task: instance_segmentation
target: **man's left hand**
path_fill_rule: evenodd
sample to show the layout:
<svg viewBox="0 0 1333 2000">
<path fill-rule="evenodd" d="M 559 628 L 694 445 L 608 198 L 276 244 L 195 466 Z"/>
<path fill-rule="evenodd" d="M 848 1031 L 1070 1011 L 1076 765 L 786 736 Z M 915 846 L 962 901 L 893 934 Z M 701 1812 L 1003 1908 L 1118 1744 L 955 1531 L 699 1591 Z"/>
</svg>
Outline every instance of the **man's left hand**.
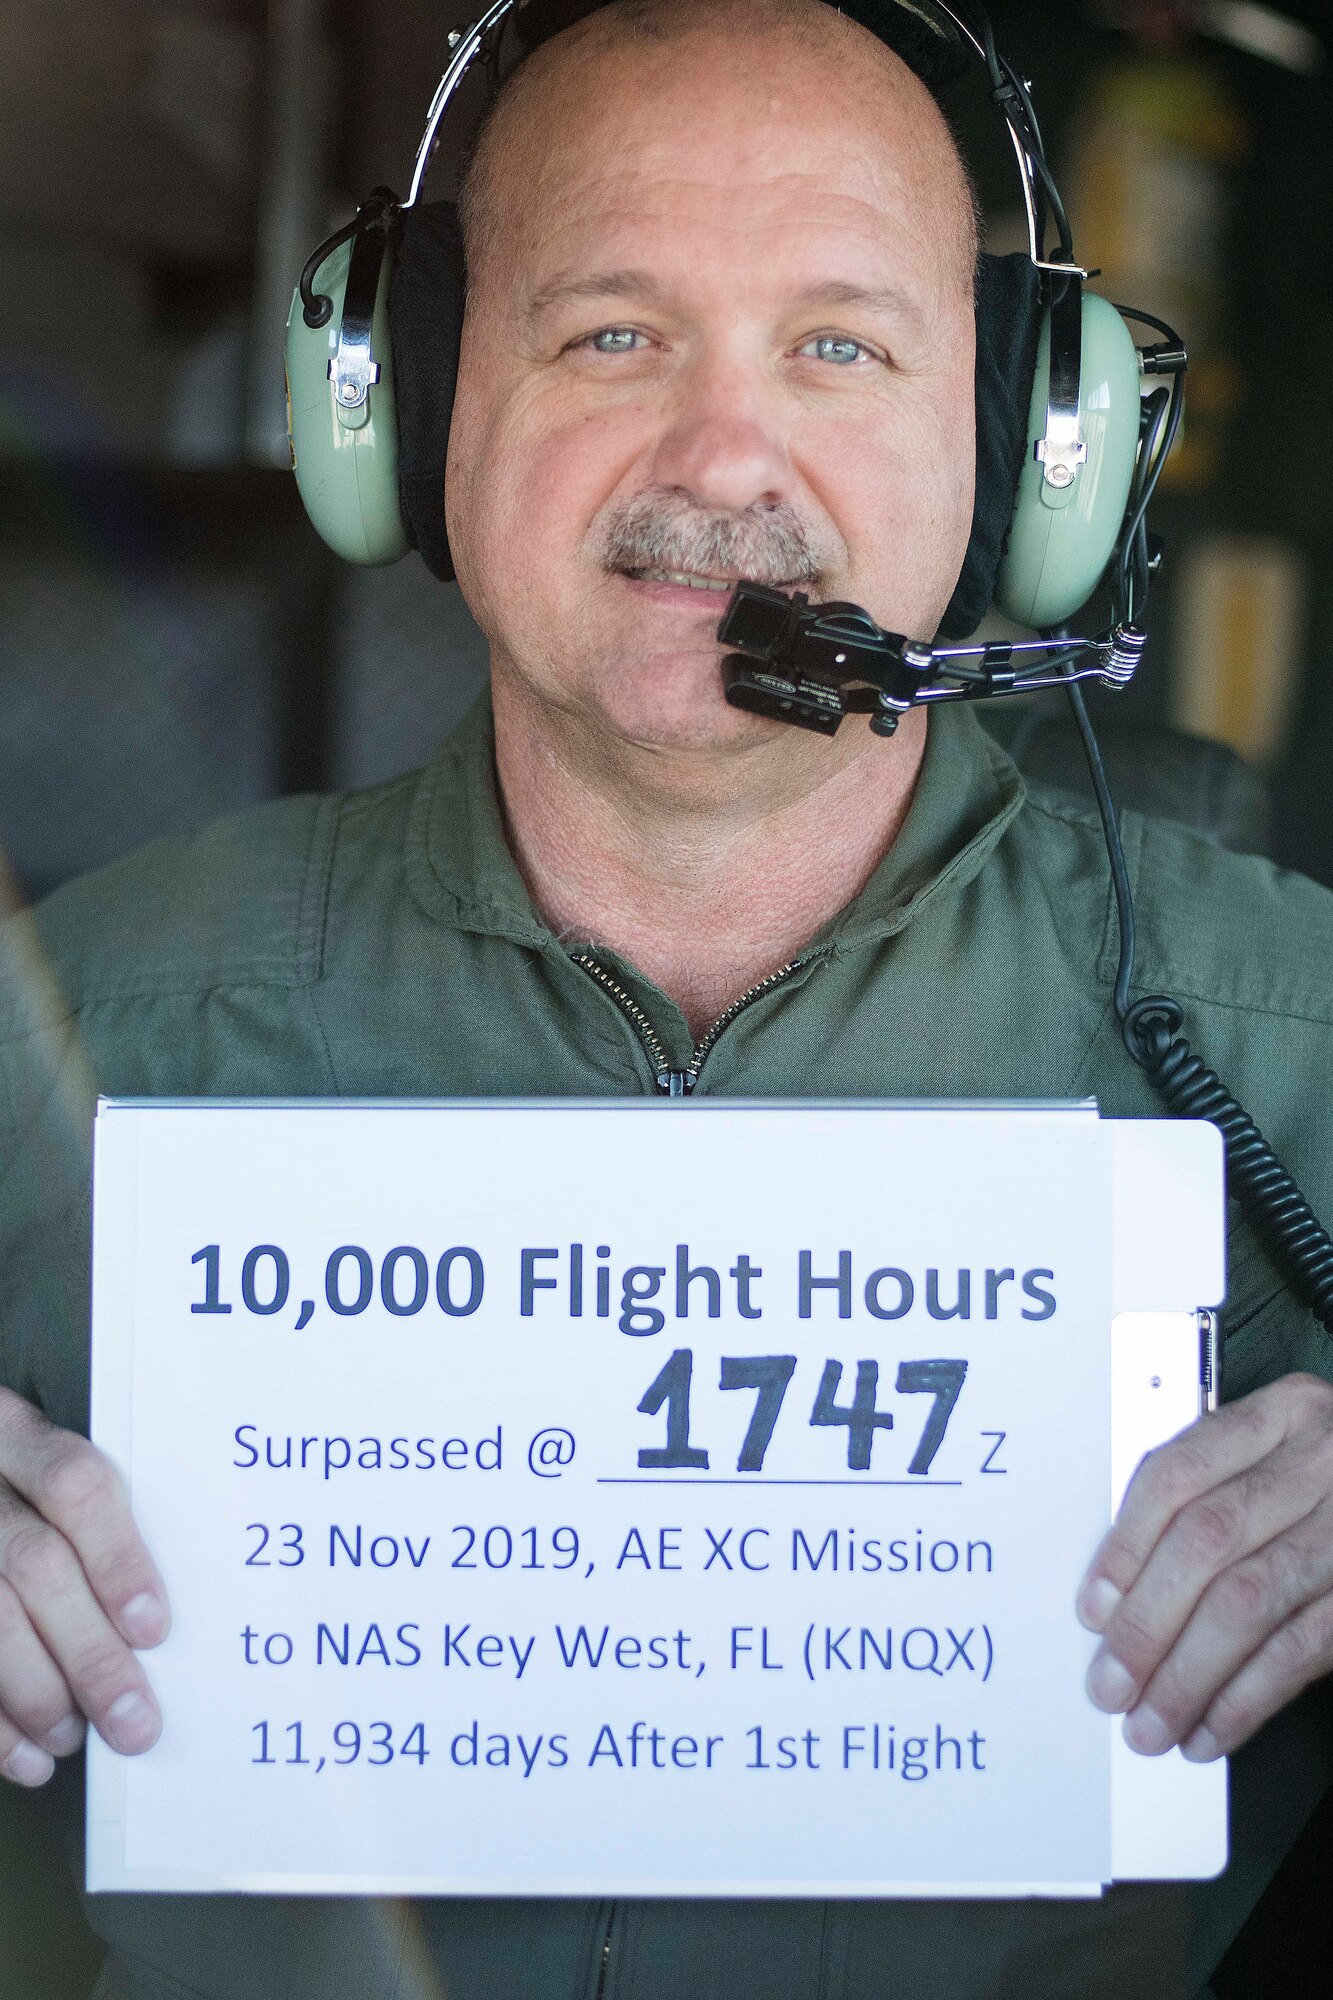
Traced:
<svg viewBox="0 0 1333 2000">
<path fill-rule="evenodd" d="M 1315 1376 L 1291 1375 L 1205 1417 L 1143 1460 L 1078 1592 L 1077 1613 L 1086 1627 L 1104 1636 L 1088 1672 L 1088 1694 L 1106 1712 L 1125 1712 L 1124 1737 L 1137 1752 L 1157 1756 L 1179 1743 L 1187 1759 L 1203 1762 L 1232 1752 L 1312 1681 L 1333 1669 L 1333 1387 Z"/>
</svg>

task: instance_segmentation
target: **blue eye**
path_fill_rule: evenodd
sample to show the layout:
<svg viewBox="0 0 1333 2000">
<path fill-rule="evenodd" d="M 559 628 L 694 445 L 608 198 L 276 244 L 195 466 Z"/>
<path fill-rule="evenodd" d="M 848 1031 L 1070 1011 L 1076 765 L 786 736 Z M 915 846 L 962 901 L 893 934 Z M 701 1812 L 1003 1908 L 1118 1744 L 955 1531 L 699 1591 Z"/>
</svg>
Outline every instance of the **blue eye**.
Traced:
<svg viewBox="0 0 1333 2000">
<path fill-rule="evenodd" d="M 588 343 L 596 352 L 616 354 L 632 351 L 641 337 L 634 329 L 625 327 L 605 328 L 592 336 Z"/>
<path fill-rule="evenodd" d="M 813 353 L 814 358 L 841 366 L 852 365 L 869 353 L 860 343 L 846 337 L 820 336 L 806 343 L 799 351 L 803 354 Z"/>
</svg>

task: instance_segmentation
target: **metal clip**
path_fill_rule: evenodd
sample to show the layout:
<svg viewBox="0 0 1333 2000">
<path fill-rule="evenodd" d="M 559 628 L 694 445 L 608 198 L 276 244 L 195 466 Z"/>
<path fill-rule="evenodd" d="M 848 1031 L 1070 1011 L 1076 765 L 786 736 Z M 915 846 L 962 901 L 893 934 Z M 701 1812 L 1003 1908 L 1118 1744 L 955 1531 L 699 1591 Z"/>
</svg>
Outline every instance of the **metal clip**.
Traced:
<svg viewBox="0 0 1333 2000">
<path fill-rule="evenodd" d="M 361 428 L 369 419 L 369 389 L 381 380 L 381 367 L 373 353 L 373 329 L 375 306 L 389 238 L 399 206 L 388 188 L 376 188 L 359 210 L 344 287 L 343 306 L 336 347 L 327 364 L 327 376 L 334 386 L 334 401 L 341 421 L 349 429 Z"/>
<path fill-rule="evenodd" d="M 1197 1309 L 1196 1314 L 1200 1339 L 1199 1375 L 1200 1379 L 1200 1416 L 1217 1410 L 1220 1398 L 1221 1340 L 1220 1318 L 1217 1312 L 1209 1309 Z"/>
<path fill-rule="evenodd" d="M 335 394 L 340 407 L 349 410 L 358 409 L 366 403 L 369 387 L 380 382 L 381 366 L 371 358 L 369 342 L 350 341 L 344 336 L 336 356 L 330 358 L 327 367 L 328 378 L 335 383 Z"/>
<path fill-rule="evenodd" d="M 1045 466 L 1045 482 L 1057 489 L 1064 489 L 1072 484 L 1077 468 L 1087 461 L 1088 445 L 1079 432 L 1079 419 L 1076 412 L 1071 418 L 1052 410 L 1045 436 L 1036 442 L 1034 456 Z"/>
<path fill-rule="evenodd" d="M 1115 628 L 1111 636 L 1111 643 L 1099 669 L 1100 677 L 1108 686 L 1118 689 L 1124 688 L 1132 680 L 1146 648 L 1147 634 L 1134 626 L 1120 625 Z"/>
</svg>

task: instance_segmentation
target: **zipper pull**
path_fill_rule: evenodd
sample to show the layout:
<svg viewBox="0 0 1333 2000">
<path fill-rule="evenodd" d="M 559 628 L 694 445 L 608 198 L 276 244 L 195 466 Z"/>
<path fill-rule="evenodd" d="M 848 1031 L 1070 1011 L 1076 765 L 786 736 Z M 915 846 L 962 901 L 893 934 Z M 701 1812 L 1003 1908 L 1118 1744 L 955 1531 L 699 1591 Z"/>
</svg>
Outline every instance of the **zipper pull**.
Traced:
<svg viewBox="0 0 1333 2000">
<path fill-rule="evenodd" d="M 658 1072 L 656 1078 L 657 1089 L 663 1094 L 675 1098 L 691 1094 L 695 1079 L 686 1071 L 665 1069 Z"/>
</svg>

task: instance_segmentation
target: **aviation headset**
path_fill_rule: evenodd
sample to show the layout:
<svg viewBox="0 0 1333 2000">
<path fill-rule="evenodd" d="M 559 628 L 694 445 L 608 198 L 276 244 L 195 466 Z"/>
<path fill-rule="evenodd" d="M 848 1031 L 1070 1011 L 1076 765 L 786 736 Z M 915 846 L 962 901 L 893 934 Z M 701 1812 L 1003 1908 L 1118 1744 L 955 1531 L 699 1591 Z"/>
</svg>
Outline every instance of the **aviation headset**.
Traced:
<svg viewBox="0 0 1333 2000">
<path fill-rule="evenodd" d="M 1165 349 L 1138 351 L 1118 308 L 1084 290 L 1065 212 L 1046 161 L 1028 85 L 995 48 L 989 23 L 941 0 L 852 0 L 842 9 L 885 41 L 933 88 L 982 65 L 1017 157 L 1028 230 L 1027 256 L 983 257 L 978 277 L 977 498 L 968 555 L 940 634 L 959 638 L 975 629 L 991 602 L 1018 623 L 1037 628 L 1061 624 L 1091 597 L 1121 541 L 1141 456 L 1141 397 L 1144 368 L 1162 368 Z M 444 523 L 445 461 L 465 298 L 464 256 L 454 205 L 422 202 L 422 189 L 448 107 L 468 72 L 482 59 L 501 76 L 507 63 L 595 8 L 583 0 L 495 0 L 473 25 L 450 34 L 451 57 L 431 103 L 406 200 L 376 188 L 349 223 L 316 248 L 302 274 L 288 321 L 287 374 L 293 465 L 306 511 L 328 545 L 353 564 L 389 564 L 415 546 L 436 576 L 452 576 Z M 1048 256 L 1044 240 L 1053 219 L 1058 243 Z"/>
<path fill-rule="evenodd" d="M 1333 1335 L 1333 1242 L 1249 1116 L 1179 1033 L 1184 1010 L 1167 994 L 1134 995 L 1135 916 L 1119 823 L 1078 681 L 1089 677 L 1123 687 L 1143 651 L 1142 609 L 1154 567 L 1144 517 L 1182 416 L 1185 349 L 1163 321 L 1087 293 L 1025 78 L 997 51 L 985 11 L 964 0 L 845 0 L 843 10 L 881 38 L 932 88 L 981 65 L 1016 152 L 1028 229 L 1028 254 L 981 260 L 977 304 L 977 493 L 971 537 L 961 576 L 936 637 L 961 638 L 974 631 L 990 604 L 1044 635 L 1029 642 L 943 646 L 882 631 L 859 606 L 815 604 L 742 581 L 729 603 L 718 636 L 737 650 L 721 666 L 729 701 L 828 734 L 848 712 L 866 711 L 882 735 L 916 702 L 995 695 L 1064 684 L 1081 734 L 1105 834 L 1120 930 L 1114 1005 L 1127 1050 L 1174 1113 L 1217 1123 L 1225 1142 L 1229 1183 L 1296 1295 Z M 602 0 L 495 0 L 473 25 L 449 34 L 451 57 L 430 106 L 406 201 L 381 187 L 306 262 L 288 319 L 287 372 L 293 464 L 304 505 L 323 540 L 352 563 L 388 564 L 416 546 L 434 575 L 452 576 L 444 519 L 445 463 L 467 284 L 455 208 L 420 199 L 447 105 L 478 58 L 505 74 L 504 30 L 514 30 L 508 62 L 600 5 Z M 1113 625 L 1098 639 L 1070 638 L 1062 628 L 1109 573 Z M 1137 349 L 1125 318 L 1157 329 L 1159 343 Z M 1032 654 L 1045 654 L 1045 674 L 1022 676 Z M 1149 375 L 1170 376 L 1171 387 L 1144 388 Z"/>
</svg>

